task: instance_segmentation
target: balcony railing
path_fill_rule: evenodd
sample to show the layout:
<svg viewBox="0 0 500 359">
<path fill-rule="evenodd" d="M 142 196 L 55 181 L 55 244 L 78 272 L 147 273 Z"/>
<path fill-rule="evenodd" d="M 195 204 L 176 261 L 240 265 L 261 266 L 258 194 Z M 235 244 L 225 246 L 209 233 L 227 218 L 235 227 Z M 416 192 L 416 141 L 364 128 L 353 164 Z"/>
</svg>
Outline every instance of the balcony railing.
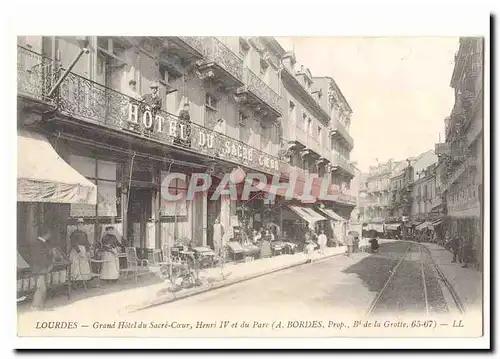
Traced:
<svg viewBox="0 0 500 359">
<path fill-rule="evenodd" d="M 332 165 L 341 167 L 342 169 L 353 176 L 355 175 L 355 170 L 353 165 L 347 160 L 338 154 L 333 152 L 332 151 L 331 161 Z"/>
<path fill-rule="evenodd" d="M 272 108 L 277 114 L 281 115 L 280 103 L 280 96 L 268 85 L 262 80 L 253 72 L 248 68 L 243 69 L 243 82 L 246 88 L 256 96 L 262 101 Z"/>
<path fill-rule="evenodd" d="M 308 137 L 307 135 L 307 147 L 313 151 L 317 154 L 321 156 L 322 152 L 322 149 L 319 142 L 316 138 L 309 135 Z"/>
<path fill-rule="evenodd" d="M 164 111 L 151 109 L 148 105 L 139 99 L 134 98 L 70 72 L 63 81 L 51 100 L 58 108 L 60 114 L 72 118 L 140 136 L 169 145 L 207 156 L 217 158 L 264 172 L 273 174 L 278 172 L 281 162 L 277 157 L 273 156 L 233 138 L 191 122 L 185 124 L 176 116 Z M 51 64 L 27 49 L 26 51 L 19 51 L 18 60 L 18 93 L 27 94 L 38 99 L 44 99 L 49 90 L 49 74 L 41 70 L 33 72 L 32 65 L 26 66 L 25 57 L 39 61 L 34 64 L 36 69 L 38 63 Z M 49 65 L 43 68 L 51 69 Z"/>
<path fill-rule="evenodd" d="M 215 37 L 209 37 L 205 38 L 204 53 L 206 61 L 215 63 L 237 79 L 242 81 L 243 75 L 243 60 Z"/>
<path fill-rule="evenodd" d="M 330 134 L 332 136 L 340 136 L 347 145 L 348 148 L 351 149 L 354 147 L 354 141 L 352 137 L 348 132 L 344 126 L 338 119 L 334 118 L 333 118 L 331 123 Z"/>
<path fill-rule="evenodd" d="M 23 47 L 18 46 L 17 61 L 17 89 L 18 93 L 30 96 L 39 100 L 48 100 L 47 96 L 53 84 L 53 62 L 52 60 Z"/>
<path fill-rule="evenodd" d="M 195 50 L 200 53 L 203 54 L 205 53 L 205 37 L 195 36 L 179 36 L 178 38 Z"/>
</svg>

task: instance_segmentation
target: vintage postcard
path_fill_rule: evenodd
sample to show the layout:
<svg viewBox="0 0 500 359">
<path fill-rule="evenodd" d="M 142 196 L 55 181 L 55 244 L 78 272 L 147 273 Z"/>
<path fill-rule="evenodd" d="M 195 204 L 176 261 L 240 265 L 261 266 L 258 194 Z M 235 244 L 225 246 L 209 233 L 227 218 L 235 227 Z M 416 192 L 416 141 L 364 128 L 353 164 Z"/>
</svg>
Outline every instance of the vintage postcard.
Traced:
<svg viewBox="0 0 500 359">
<path fill-rule="evenodd" d="M 19 337 L 250 338 L 415 337 L 478 338 L 484 335 L 484 273 L 490 271 L 484 231 L 484 137 L 485 37 L 370 37 L 172 36 L 159 33 L 155 36 L 17 36 L 17 332 Z"/>
</svg>

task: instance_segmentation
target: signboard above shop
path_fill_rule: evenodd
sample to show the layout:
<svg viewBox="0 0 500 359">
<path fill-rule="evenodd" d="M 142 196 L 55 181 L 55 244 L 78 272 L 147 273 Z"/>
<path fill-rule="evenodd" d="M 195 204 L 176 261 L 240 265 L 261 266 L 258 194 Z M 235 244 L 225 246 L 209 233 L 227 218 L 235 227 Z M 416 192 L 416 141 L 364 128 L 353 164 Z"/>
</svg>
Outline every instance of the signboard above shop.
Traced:
<svg viewBox="0 0 500 359">
<path fill-rule="evenodd" d="M 183 147 L 192 151 L 209 156 L 219 158 L 229 162 L 244 166 L 271 174 L 279 173 L 280 165 L 280 160 L 276 157 L 265 153 L 242 142 L 210 129 L 201 126 L 191 122 L 184 122 L 175 116 L 164 112 L 159 111 L 153 115 L 152 111 L 148 110 L 147 108 L 142 111 L 138 105 L 130 103 L 128 107 L 128 115 L 125 127 L 130 130 L 143 133 L 148 133 L 151 137 L 173 145 Z"/>
</svg>

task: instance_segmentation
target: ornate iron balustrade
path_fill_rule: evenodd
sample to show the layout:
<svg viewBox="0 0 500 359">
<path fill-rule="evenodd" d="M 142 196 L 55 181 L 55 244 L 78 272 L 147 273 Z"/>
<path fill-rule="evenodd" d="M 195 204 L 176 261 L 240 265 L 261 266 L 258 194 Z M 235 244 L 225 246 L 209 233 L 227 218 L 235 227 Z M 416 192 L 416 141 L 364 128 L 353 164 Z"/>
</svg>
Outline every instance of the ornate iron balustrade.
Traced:
<svg viewBox="0 0 500 359">
<path fill-rule="evenodd" d="M 342 137 L 349 146 L 351 150 L 354 146 L 354 141 L 352 137 L 347 131 L 343 124 L 336 118 L 332 118 L 331 126 L 330 131 L 330 135 L 333 135 L 336 131 Z"/>
<path fill-rule="evenodd" d="M 352 205 L 356 205 L 357 203 L 357 199 L 355 196 L 347 194 L 340 194 L 336 196 L 335 197 L 335 201 L 344 203 Z"/>
<path fill-rule="evenodd" d="M 204 54 L 207 61 L 216 63 L 218 65 L 229 73 L 236 78 L 241 81 L 243 76 L 243 60 L 220 41 L 214 37 L 205 38 Z"/>
<path fill-rule="evenodd" d="M 191 122 L 187 123 L 183 122 L 176 116 L 161 110 L 155 110 L 139 99 L 133 98 L 73 73 L 69 73 L 62 83 L 57 96 L 59 111 L 64 115 L 105 126 L 120 131 L 131 133 L 172 146 L 185 149 L 196 153 L 223 160 L 264 172 L 274 174 L 279 172 L 281 162 L 278 158 L 228 136 Z"/>
<path fill-rule="evenodd" d="M 333 153 L 331 160 L 333 165 L 337 165 L 341 167 L 346 171 L 354 176 L 355 175 L 355 171 L 354 167 L 349 161 L 345 159 L 337 153 Z"/>
<path fill-rule="evenodd" d="M 17 89 L 18 93 L 24 94 L 35 98 L 39 100 L 48 100 L 47 96 L 52 86 L 54 77 L 53 62 L 52 60 L 30 50 L 20 46 L 18 46 L 17 59 Z"/>
<path fill-rule="evenodd" d="M 263 81 L 253 72 L 248 68 L 243 69 L 243 81 L 248 90 L 250 91 L 264 102 L 268 104 L 271 107 L 277 112 L 281 114 L 280 103 L 280 96 L 269 86 Z"/>
<path fill-rule="evenodd" d="M 178 38 L 182 40 L 185 43 L 197 51 L 202 54 L 204 54 L 205 50 L 205 37 L 195 36 L 179 36 Z"/>
</svg>

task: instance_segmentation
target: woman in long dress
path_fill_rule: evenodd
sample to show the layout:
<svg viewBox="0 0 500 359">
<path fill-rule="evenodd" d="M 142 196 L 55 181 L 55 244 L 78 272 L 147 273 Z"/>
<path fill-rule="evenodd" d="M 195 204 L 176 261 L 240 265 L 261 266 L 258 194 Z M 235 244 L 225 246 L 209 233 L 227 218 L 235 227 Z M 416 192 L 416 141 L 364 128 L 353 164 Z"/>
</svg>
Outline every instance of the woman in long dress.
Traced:
<svg viewBox="0 0 500 359">
<path fill-rule="evenodd" d="M 119 268 L 118 247 L 122 247 L 122 245 L 114 234 L 114 227 L 108 226 L 106 229 L 106 233 L 102 239 L 102 258 L 103 262 L 100 276 L 101 279 L 112 281 L 116 281 L 119 277 Z"/>
<path fill-rule="evenodd" d="M 83 230 L 83 219 L 78 219 L 77 228 L 70 236 L 71 248 L 70 252 L 71 268 L 71 279 L 74 281 L 86 281 L 91 279 L 92 275 L 89 261 L 90 257 L 89 253 L 90 245 L 87 235 Z"/>
</svg>

